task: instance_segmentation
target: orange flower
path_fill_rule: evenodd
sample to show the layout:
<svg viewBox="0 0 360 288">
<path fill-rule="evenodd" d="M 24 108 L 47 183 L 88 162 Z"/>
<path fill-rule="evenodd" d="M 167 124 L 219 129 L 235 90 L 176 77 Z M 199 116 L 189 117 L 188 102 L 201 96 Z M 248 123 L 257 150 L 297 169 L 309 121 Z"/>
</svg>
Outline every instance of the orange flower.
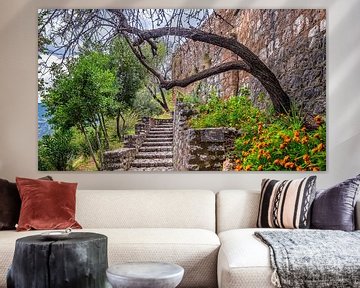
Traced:
<svg viewBox="0 0 360 288">
<path fill-rule="evenodd" d="M 243 165 L 238 165 L 235 167 L 235 171 L 241 171 L 243 167 L 241 166 Z"/>
<path fill-rule="evenodd" d="M 251 165 L 247 165 L 245 168 L 246 172 L 247 171 L 251 170 Z"/>
<path fill-rule="evenodd" d="M 257 167 L 259 168 L 256 170 L 261 171 L 263 170 L 263 166 L 261 165 Z"/>
<path fill-rule="evenodd" d="M 301 128 L 301 131 L 304 132 L 306 131 L 306 127 L 305 126 Z"/>
<path fill-rule="evenodd" d="M 285 163 L 284 167 L 287 169 L 288 168 L 293 169 L 295 165 L 293 162 L 289 162 Z"/>
<path fill-rule="evenodd" d="M 305 136 L 301 139 L 301 143 L 304 144 L 306 144 L 308 142 L 308 138 L 309 137 Z"/>
<path fill-rule="evenodd" d="M 320 125 L 323 121 L 322 117 L 319 115 L 318 115 L 314 117 L 314 120 L 316 124 Z"/>
<path fill-rule="evenodd" d="M 301 166 L 297 166 L 296 169 L 296 171 L 303 171 L 302 167 Z"/>
<path fill-rule="evenodd" d="M 316 134 L 315 133 L 313 137 L 319 139 L 320 139 L 320 135 L 321 134 L 317 133 Z"/>
<path fill-rule="evenodd" d="M 287 136 L 283 137 L 284 144 L 285 143 L 289 143 L 291 140 L 292 139 L 288 136 Z"/>
<path fill-rule="evenodd" d="M 284 157 L 283 161 L 286 162 L 290 159 L 290 156 L 288 155 Z"/>
<path fill-rule="evenodd" d="M 296 130 L 294 133 L 294 137 L 299 137 L 300 136 L 300 132 Z"/>
<path fill-rule="evenodd" d="M 314 172 L 321 170 L 317 167 L 313 167 L 312 170 Z"/>
<path fill-rule="evenodd" d="M 280 159 L 275 159 L 277 160 L 274 160 L 273 164 L 277 165 L 280 164 Z"/>
<path fill-rule="evenodd" d="M 324 145 L 325 144 L 321 143 L 320 144 L 319 143 L 317 147 L 318 151 L 320 151 L 324 149 Z"/>
<path fill-rule="evenodd" d="M 310 160 L 310 156 L 308 154 L 304 154 L 306 155 L 303 155 L 303 160 L 306 162 Z"/>
<path fill-rule="evenodd" d="M 235 162 L 236 164 L 240 164 L 241 162 L 240 158 L 239 160 L 238 158 Z"/>
<path fill-rule="evenodd" d="M 280 149 L 283 149 L 287 146 L 285 144 L 281 144 L 280 147 Z"/>
</svg>

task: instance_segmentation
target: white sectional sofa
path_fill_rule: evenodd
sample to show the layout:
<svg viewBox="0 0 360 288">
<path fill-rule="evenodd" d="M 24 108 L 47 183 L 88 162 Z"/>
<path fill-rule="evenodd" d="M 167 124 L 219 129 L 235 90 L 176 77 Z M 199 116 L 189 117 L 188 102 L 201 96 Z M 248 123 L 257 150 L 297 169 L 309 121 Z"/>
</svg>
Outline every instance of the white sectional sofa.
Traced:
<svg viewBox="0 0 360 288">
<path fill-rule="evenodd" d="M 76 218 L 84 229 L 78 231 L 85 231 L 101 233 L 108 237 L 108 255 L 109 265 L 122 262 L 145 261 L 162 261 L 175 263 L 184 267 L 185 271 L 184 277 L 179 287 L 197 288 L 204 287 L 236 288 L 241 287 L 273 287 L 270 280 L 271 274 L 269 252 L 268 247 L 253 236 L 253 232 L 260 229 L 255 228 L 260 195 L 258 191 L 226 190 L 216 193 L 206 190 L 77 190 Z M 18 232 L 14 231 L 0 231 L 0 288 L 6 287 L 6 277 L 7 269 L 11 265 L 16 239 L 22 237 L 41 233 L 45 231 Z M 357 205 L 358 213 L 357 223 L 360 224 L 360 205 Z"/>
<path fill-rule="evenodd" d="M 218 251 L 221 244 L 216 233 L 215 204 L 215 193 L 207 190 L 119 190 L 115 191 L 107 190 L 78 190 L 76 196 L 76 218 L 83 227 L 82 231 L 101 233 L 108 237 L 108 262 L 110 266 L 116 263 L 138 261 L 160 261 L 176 263 L 184 267 L 185 272 L 181 287 L 217 287 L 216 271 Z M 14 231 L 0 231 L 0 288 L 6 287 L 6 278 L 7 270 L 11 263 L 17 238 L 41 233 L 45 231 L 18 232 Z"/>
</svg>

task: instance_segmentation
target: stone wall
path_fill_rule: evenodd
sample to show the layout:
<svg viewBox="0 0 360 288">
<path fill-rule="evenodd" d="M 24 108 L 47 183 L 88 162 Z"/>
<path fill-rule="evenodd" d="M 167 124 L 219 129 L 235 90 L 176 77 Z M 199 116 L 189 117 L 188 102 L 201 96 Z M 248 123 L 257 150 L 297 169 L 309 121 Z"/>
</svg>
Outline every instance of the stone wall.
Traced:
<svg viewBox="0 0 360 288">
<path fill-rule="evenodd" d="M 288 94 L 290 98 L 298 104 L 303 104 L 303 109 L 310 114 L 325 114 L 326 108 L 326 9 L 281 9 L 277 10 L 265 9 L 216 10 L 225 21 L 218 17 L 212 16 L 202 29 L 222 35 L 235 38 L 254 52 L 275 74 L 283 88 Z M 173 79 L 184 78 L 213 65 L 237 59 L 237 55 L 223 49 L 199 42 L 189 40 L 179 48 L 173 59 L 172 71 Z M 193 84 L 183 89 L 177 89 L 177 91 L 188 93 L 194 91 L 201 94 L 206 86 L 214 87 L 224 98 L 236 94 L 241 86 L 246 85 L 251 88 L 253 100 L 258 106 L 263 107 L 270 103 L 265 90 L 259 81 L 246 72 L 230 71 Z"/>
<path fill-rule="evenodd" d="M 187 108 L 185 104 L 177 102 L 174 115 L 174 138 L 173 157 L 174 169 L 180 171 L 188 170 L 191 171 L 217 171 L 222 170 L 226 155 L 234 145 L 234 140 L 241 134 L 236 130 L 232 128 L 214 128 L 192 129 L 187 126 L 187 121 L 192 114 L 191 110 Z"/>
<path fill-rule="evenodd" d="M 121 149 L 110 151 L 106 151 L 104 154 L 104 165 L 103 170 L 109 171 L 118 170 L 127 170 L 130 168 L 131 164 L 134 160 L 136 155 L 136 149 L 134 148 L 121 148 Z"/>
<path fill-rule="evenodd" d="M 177 101 L 175 107 L 173 119 L 174 126 L 173 149 L 173 158 L 174 170 L 179 171 L 184 171 L 188 170 L 188 166 L 189 154 L 190 149 L 189 142 L 187 137 L 188 133 L 188 127 L 186 122 L 192 114 L 192 112 L 184 103 Z"/>
<path fill-rule="evenodd" d="M 156 124 L 156 120 L 149 117 L 142 117 L 141 122 L 135 125 L 135 135 L 126 135 L 124 141 L 124 148 L 116 149 L 118 150 L 106 151 L 104 154 L 104 159 L 103 170 L 111 171 L 116 170 L 128 170 L 134 160 L 137 153 L 139 149 L 142 145 L 145 140 L 147 134 L 150 129 Z"/>
</svg>

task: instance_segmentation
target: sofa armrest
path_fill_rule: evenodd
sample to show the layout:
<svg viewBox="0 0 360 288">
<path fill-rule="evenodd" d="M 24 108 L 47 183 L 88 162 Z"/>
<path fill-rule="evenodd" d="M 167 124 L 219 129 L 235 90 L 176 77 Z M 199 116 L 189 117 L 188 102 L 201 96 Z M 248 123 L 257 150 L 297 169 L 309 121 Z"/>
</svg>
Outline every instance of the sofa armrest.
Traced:
<svg viewBox="0 0 360 288">
<path fill-rule="evenodd" d="M 355 212 L 355 222 L 356 222 L 355 224 L 356 230 L 360 230 L 360 199 L 358 199 L 356 203 Z"/>
</svg>

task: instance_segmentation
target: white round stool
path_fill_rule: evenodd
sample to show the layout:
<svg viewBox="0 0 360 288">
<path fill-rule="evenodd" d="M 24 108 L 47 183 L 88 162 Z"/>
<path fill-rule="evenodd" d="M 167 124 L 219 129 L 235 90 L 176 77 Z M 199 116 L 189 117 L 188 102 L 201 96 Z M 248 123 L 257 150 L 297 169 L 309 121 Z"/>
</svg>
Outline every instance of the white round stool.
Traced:
<svg viewBox="0 0 360 288">
<path fill-rule="evenodd" d="M 131 263 L 119 264 L 109 267 L 106 272 L 108 280 L 114 288 L 173 288 L 177 287 L 183 278 L 184 270 L 181 266 L 169 263 L 153 262 L 135 262 Z"/>
</svg>

